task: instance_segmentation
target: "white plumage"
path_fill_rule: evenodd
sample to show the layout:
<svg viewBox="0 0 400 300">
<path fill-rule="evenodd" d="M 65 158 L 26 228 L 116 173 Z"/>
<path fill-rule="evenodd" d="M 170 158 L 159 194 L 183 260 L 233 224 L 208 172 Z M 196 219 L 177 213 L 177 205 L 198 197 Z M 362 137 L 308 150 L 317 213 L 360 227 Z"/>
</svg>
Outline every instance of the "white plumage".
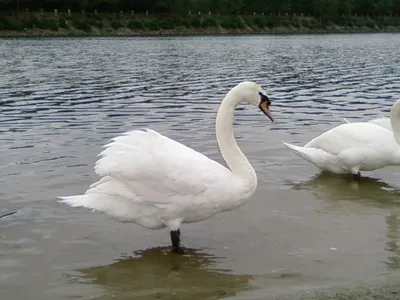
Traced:
<svg viewBox="0 0 400 300">
<path fill-rule="evenodd" d="M 359 176 L 359 171 L 371 171 L 391 165 L 400 165 L 400 99 L 393 106 L 391 110 L 390 119 L 384 118 L 375 119 L 368 122 L 360 122 L 350 123 L 345 119 L 347 123 L 338 126 L 320 135 L 312 140 L 303 147 L 301 147 L 285 143 L 284 144 L 296 154 L 314 165 L 319 169 L 339 174 L 351 174 Z"/>
<path fill-rule="evenodd" d="M 378 118 L 368 121 L 368 123 L 375 124 L 392 131 L 391 125 L 390 122 L 390 118 L 384 117 L 380 118 Z M 345 118 L 343 118 L 343 121 L 346 123 L 352 123 Z"/>
<path fill-rule="evenodd" d="M 182 252 L 179 246 L 180 223 L 190 223 L 207 219 L 220 212 L 234 209 L 245 203 L 255 191 L 257 184 L 256 174 L 247 159 L 240 150 L 235 141 L 232 128 L 234 109 L 241 102 L 248 102 L 259 107 L 272 119 L 268 108 L 270 101 L 259 85 L 251 82 L 243 82 L 236 86 L 226 95 L 219 109 L 216 124 L 216 134 L 222 155 L 230 168 L 230 170 L 200 153 L 180 143 L 149 129 L 129 131 L 113 139 L 100 154 L 94 170 L 102 178 L 88 188 L 84 195 L 61 197 L 61 201 L 73 207 L 84 207 L 102 212 L 122 222 L 132 222 L 150 229 L 160 229 L 169 226 L 174 251 Z"/>
<path fill-rule="evenodd" d="M 70 199 L 72 206 L 83 206 L 105 212 L 111 216 L 122 221 L 133 222 L 151 229 L 158 229 L 168 226 L 173 230 L 179 229 L 179 224 L 168 224 L 182 215 L 183 211 L 195 207 L 201 211 L 199 216 L 185 215 L 185 222 L 190 222 L 194 216 L 202 218 L 208 215 L 207 208 L 213 213 L 216 205 L 223 209 L 224 196 L 231 196 L 233 182 L 231 182 L 230 189 L 225 188 L 232 179 L 232 173 L 226 168 L 198 152 L 191 149 L 150 129 L 130 131 L 114 139 L 100 155 L 101 157 L 95 165 L 95 173 L 103 178 L 100 181 L 91 185 L 88 191 L 80 198 L 64 198 L 65 200 Z M 215 197 L 210 198 L 209 193 Z M 218 203 L 211 202 L 215 199 Z"/>
</svg>

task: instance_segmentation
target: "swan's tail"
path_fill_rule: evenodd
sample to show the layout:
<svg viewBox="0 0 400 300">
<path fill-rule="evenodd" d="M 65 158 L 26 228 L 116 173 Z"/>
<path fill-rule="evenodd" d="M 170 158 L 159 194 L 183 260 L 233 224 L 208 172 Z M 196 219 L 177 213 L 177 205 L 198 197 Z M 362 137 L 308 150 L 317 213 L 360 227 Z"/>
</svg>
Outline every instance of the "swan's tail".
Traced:
<svg viewBox="0 0 400 300">
<path fill-rule="evenodd" d="M 72 207 L 82 207 L 89 208 L 95 210 L 96 210 L 96 206 L 92 204 L 95 202 L 94 196 L 93 198 L 91 194 L 86 194 L 82 195 L 70 196 L 61 197 L 57 197 L 59 198 L 59 202 L 64 203 Z"/>
<path fill-rule="evenodd" d="M 140 209 L 140 204 L 134 206 L 126 204 L 127 200 L 122 197 L 115 195 L 110 195 L 99 193 L 85 193 L 87 194 L 73 196 L 59 197 L 59 201 L 68 205 L 72 207 L 82 207 L 86 208 L 103 213 L 121 222 L 132 222 L 136 219 Z"/>
<path fill-rule="evenodd" d="M 80 195 L 68 196 L 62 197 L 58 197 L 60 202 L 68 205 L 72 207 L 81 207 L 89 209 L 95 211 L 101 212 L 106 214 L 117 219 L 123 219 L 126 217 L 123 205 L 121 205 L 122 198 L 114 195 L 109 195 L 101 193 L 89 193 L 91 192 Z"/>
<path fill-rule="evenodd" d="M 59 197 L 59 201 L 73 207 L 82 207 L 105 213 L 110 216 L 123 222 L 132 219 L 132 216 L 136 216 L 141 204 L 135 203 L 136 196 L 130 191 L 120 182 L 109 177 L 104 177 L 99 181 L 91 185 L 87 191 L 82 195 Z"/>
<path fill-rule="evenodd" d="M 283 144 L 289 148 L 294 153 L 322 170 L 331 170 L 332 168 L 332 164 L 336 163 L 336 158 L 331 154 L 322 150 L 317 148 L 305 147 L 301 147 L 293 145 L 283 142 Z"/>
<path fill-rule="evenodd" d="M 293 152 L 297 155 L 306 160 L 312 163 L 314 163 L 311 159 L 312 156 L 316 154 L 315 148 L 308 148 L 297 146 L 287 143 L 283 142 L 283 144 L 287 147 Z"/>
</svg>

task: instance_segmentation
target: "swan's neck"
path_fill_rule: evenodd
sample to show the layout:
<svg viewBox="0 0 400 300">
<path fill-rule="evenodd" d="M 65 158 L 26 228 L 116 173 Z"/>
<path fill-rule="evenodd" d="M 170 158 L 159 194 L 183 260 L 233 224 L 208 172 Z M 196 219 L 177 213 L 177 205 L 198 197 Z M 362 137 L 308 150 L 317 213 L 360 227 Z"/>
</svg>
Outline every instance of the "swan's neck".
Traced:
<svg viewBox="0 0 400 300">
<path fill-rule="evenodd" d="M 256 188 L 257 180 L 256 174 L 254 170 L 246 157 L 239 148 L 234 137 L 233 130 L 233 125 L 235 108 L 242 101 L 236 97 L 233 91 L 230 91 L 222 102 L 218 111 L 216 122 L 216 135 L 218 143 L 222 156 L 232 172 L 233 176 L 243 180 L 247 189 L 246 193 L 252 194 Z"/>
<path fill-rule="evenodd" d="M 390 117 L 390 121 L 394 136 L 398 144 L 399 143 L 400 145 L 400 100 L 398 100 L 393 106 L 391 110 Z"/>
</svg>

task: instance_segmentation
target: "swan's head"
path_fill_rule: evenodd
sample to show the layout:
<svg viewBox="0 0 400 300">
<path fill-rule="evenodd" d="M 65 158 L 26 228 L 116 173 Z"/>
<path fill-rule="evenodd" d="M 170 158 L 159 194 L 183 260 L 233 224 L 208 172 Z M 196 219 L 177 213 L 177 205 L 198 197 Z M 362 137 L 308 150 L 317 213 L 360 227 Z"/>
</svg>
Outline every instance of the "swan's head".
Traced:
<svg viewBox="0 0 400 300">
<path fill-rule="evenodd" d="M 259 108 L 263 113 L 269 117 L 272 122 L 273 120 L 272 114 L 269 108 L 271 102 L 268 97 L 265 91 L 261 87 L 261 86 L 253 82 L 248 81 L 244 81 L 236 86 L 236 93 L 241 100 L 249 103 Z"/>
</svg>

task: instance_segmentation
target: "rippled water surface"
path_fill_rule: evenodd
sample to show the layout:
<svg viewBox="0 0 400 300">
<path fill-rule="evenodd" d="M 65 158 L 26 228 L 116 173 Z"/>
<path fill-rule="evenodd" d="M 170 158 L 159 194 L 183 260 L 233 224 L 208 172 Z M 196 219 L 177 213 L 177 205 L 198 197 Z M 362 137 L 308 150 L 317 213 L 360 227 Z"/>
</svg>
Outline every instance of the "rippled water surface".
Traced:
<svg viewBox="0 0 400 300">
<path fill-rule="evenodd" d="M 374 117 L 387 116 L 391 106 L 400 96 L 400 34 L 359 35 L 337 35 L 129 38 L 47 39 L 0 39 L 0 46 L 0 214 L 18 212 L 0 219 L 0 288 L 3 299 L 216 299 L 227 297 L 234 299 L 264 299 L 312 292 L 320 288 L 398 276 L 400 265 L 400 170 L 397 166 L 366 173 L 359 185 L 346 177 L 320 175 L 316 169 L 284 148 L 281 141 L 301 144 L 342 122 L 342 116 L 351 120 L 368 120 Z M 236 111 L 235 132 L 239 144 L 258 173 L 258 189 L 250 201 L 238 210 L 216 216 L 204 222 L 182 226 L 183 244 L 189 249 L 184 257 L 169 254 L 170 243 L 168 230 L 152 231 L 130 224 L 122 224 L 89 210 L 67 207 L 55 201 L 57 196 L 81 193 L 97 178 L 92 167 L 102 146 L 114 135 L 134 128 L 149 127 L 204 153 L 222 163 L 214 135 L 214 122 L 219 103 L 229 89 L 244 79 L 257 81 L 267 90 L 273 104 L 274 124 L 255 108 L 244 106 Z"/>
</svg>

